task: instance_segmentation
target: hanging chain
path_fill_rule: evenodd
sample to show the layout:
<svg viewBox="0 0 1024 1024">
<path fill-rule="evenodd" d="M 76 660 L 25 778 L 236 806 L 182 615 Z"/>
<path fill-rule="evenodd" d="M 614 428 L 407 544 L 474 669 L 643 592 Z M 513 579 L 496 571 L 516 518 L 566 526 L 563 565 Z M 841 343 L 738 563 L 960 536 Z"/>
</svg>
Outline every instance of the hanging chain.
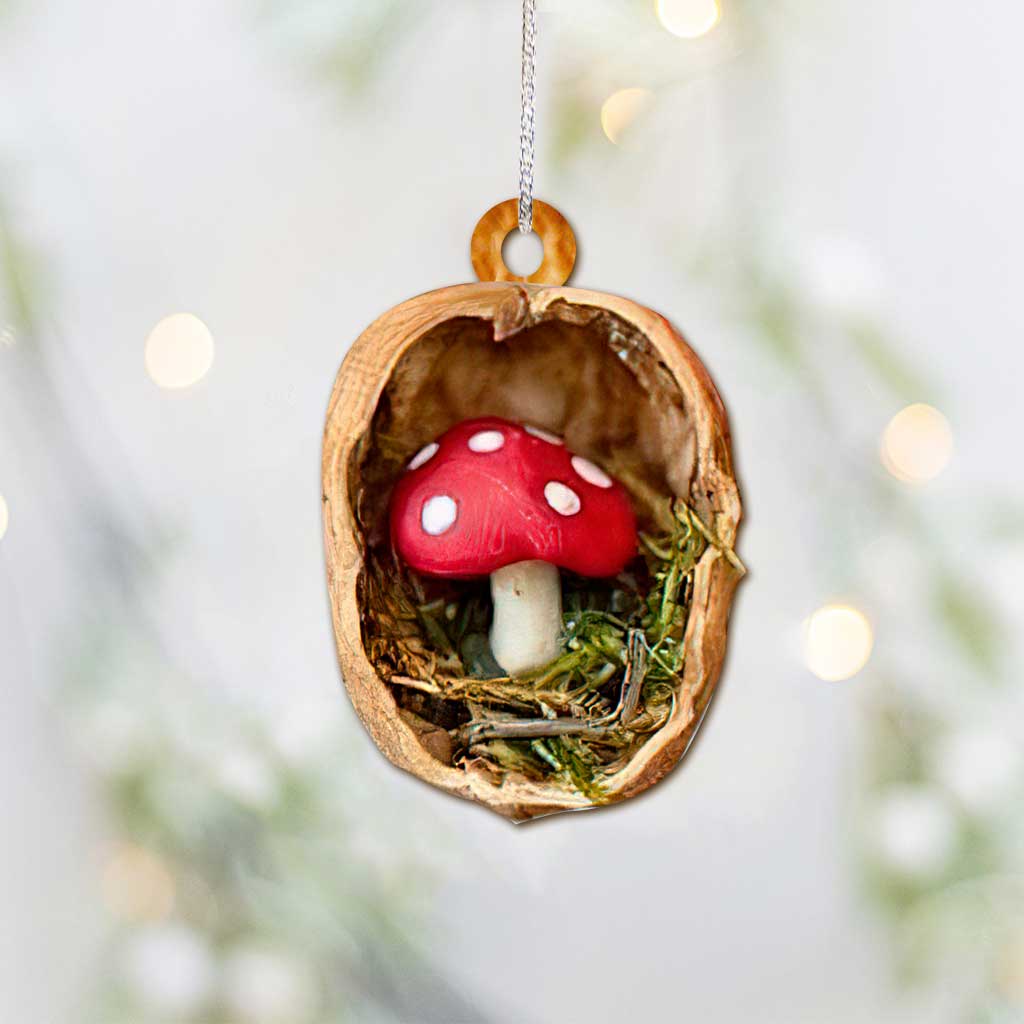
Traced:
<svg viewBox="0 0 1024 1024">
<path fill-rule="evenodd" d="M 522 39 L 520 154 L 520 183 L 518 213 L 519 231 L 528 235 L 532 230 L 533 206 L 533 177 L 535 142 L 535 81 L 536 59 L 536 0 L 523 0 Z"/>
</svg>

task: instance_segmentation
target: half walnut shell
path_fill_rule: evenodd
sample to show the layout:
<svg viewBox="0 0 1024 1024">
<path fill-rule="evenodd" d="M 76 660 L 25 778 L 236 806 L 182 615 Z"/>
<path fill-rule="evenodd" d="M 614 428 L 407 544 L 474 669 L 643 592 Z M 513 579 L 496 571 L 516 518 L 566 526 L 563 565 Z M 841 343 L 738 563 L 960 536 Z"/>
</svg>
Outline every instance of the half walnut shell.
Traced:
<svg viewBox="0 0 1024 1024">
<path fill-rule="evenodd" d="M 663 317 L 627 299 L 584 290 L 495 282 L 448 287 L 410 300 L 385 313 L 353 344 L 340 369 L 328 409 L 323 452 L 323 508 L 330 601 L 342 675 L 358 715 L 388 760 L 436 787 L 480 803 L 513 821 L 595 805 L 591 795 L 514 771 L 495 772 L 475 758 L 452 761 L 448 722 L 424 719 L 396 700 L 395 663 L 378 656 L 380 625 L 387 616 L 378 573 L 372 580 L 368 568 L 387 556 L 387 505 L 397 474 L 416 452 L 461 420 L 490 415 L 533 424 L 564 436 L 567 446 L 598 463 L 628 487 L 641 527 L 654 525 L 673 497 L 687 503 L 712 539 L 696 563 L 683 641 L 685 656 L 667 718 L 604 783 L 600 803 L 614 803 L 646 790 L 671 770 L 684 753 L 713 692 L 724 657 L 729 606 L 742 570 L 733 553 L 741 505 L 733 472 L 727 418 L 719 396 L 700 360 Z"/>
</svg>

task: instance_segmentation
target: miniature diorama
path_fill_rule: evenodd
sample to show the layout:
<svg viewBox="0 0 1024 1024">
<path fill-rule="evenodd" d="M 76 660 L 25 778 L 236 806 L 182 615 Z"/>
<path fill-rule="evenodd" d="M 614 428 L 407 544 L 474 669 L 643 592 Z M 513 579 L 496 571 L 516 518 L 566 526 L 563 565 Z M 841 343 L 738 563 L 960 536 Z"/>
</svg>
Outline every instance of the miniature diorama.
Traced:
<svg viewBox="0 0 1024 1024">
<path fill-rule="evenodd" d="M 662 317 L 626 299 L 575 289 L 492 281 L 447 288 L 411 300 L 386 313 L 357 340 L 342 366 L 329 409 L 324 447 L 324 514 L 330 592 L 342 674 L 357 711 L 380 749 L 396 764 L 446 791 L 477 801 L 513 820 L 618 802 L 649 787 L 676 765 L 700 723 L 721 669 L 730 599 L 743 570 L 733 548 L 740 511 L 724 407 L 697 356 Z"/>
</svg>

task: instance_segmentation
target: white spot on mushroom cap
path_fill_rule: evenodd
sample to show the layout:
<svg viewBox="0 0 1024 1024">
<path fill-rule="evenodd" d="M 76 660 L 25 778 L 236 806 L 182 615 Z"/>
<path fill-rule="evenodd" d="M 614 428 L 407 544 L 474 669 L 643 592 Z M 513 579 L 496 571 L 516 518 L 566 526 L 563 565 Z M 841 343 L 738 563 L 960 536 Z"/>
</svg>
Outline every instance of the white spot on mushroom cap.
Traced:
<svg viewBox="0 0 1024 1024">
<path fill-rule="evenodd" d="M 475 433 L 468 441 L 467 445 L 470 450 L 477 453 L 491 453 L 499 450 L 505 445 L 505 438 L 501 431 L 495 430 L 486 430 Z"/>
<path fill-rule="evenodd" d="M 408 470 L 413 470 L 417 469 L 426 463 L 436 454 L 439 449 L 438 443 L 432 442 L 423 447 L 410 461 L 408 465 Z"/>
<path fill-rule="evenodd" d="M 449 495 L 436 495 L 431 497 L 425 502 L 421 514 L 421 524 L 425 533 L 432 536 L 436 536 L 444 533 L 456 522 L 458 512 L 456 502 Z"/>
<path fill-rule="evenodd" d="M 582 479 L 595 486 L 606 489 L 612 486 L 613 481 L 602 469 L 588 459 L 577 455 L 572 457 L 571 462 L 573 468 Z"/>
<path fill-rule="evenodd" d="M 561 445 L 564 443 L 561 437 L 541 428 L 528 424 L 524 424 L 524 430 L 531 435 L 554 445 Z"/>
<path fill-rule="evenodd" d="M 549 481 L 544 488 L 544 497 L 549 506 L 555 511 L 564 516 L 571 516 L 577 514 L 581 509 L 581 501 L 578 495 L 568 486 L 558 481 Z"/>
</svg>

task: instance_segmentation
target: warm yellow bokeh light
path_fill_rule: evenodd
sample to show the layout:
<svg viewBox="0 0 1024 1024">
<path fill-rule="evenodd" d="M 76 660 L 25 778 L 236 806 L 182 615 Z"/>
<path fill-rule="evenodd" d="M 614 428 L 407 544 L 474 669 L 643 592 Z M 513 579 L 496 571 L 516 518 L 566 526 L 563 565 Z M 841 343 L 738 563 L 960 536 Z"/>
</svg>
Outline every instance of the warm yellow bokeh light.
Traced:
<svg viewBox="0 0 1024 1024">
<path fill-rule="evenodd" d="M 880 452 L 883 465 L 895 478 L 912 483 L 924 483 L 936 477 L 947 465 L 952 455 L 953 441 L 950 425 L 941 412 L 925 403 L 909 405 L 894 416 L 883 432 Z"/>
<path fill-rule="evenodd" d="M 657 0 L 656 7 L 657 15 L 664 28 L 674 35 L 690 39 L 697 38 L 709 32 L 719 21 L 721 12 L 718 0 Z"/>
<path fill-rule="evenodd" d="M 156 384 L 166 389 L 181 389 L 194 385 L 208 372 L 213 362 L 214 351 L 213 336 L 204 322 L 190 313 L 179 313 L 167 317 L 157 323 L 148 336 L 145 347 L 145 363 L 147 372 Z"/>
<path fill-rule="evenodd" d="M 620 89 L 607 98 L 601 109 L 601 124 L 606 137 L 613 143 L 618 144 L 622 135 L 651 102 L 653 95 L 649 90 L 638 87 Z"/>
<path fill-rule="evenodd" d="M 1024 935 L 1019 935 L 1010 940 L 997 959 L 995 983 L 998 990 L 1014 1007 L 1024 1007 Z"/>
<path fill-rule="evenodd" d="M 131 844 L 121 844 L 115 848 L 103 872 L 102 890 L 105 903 L 114 914 L 126 920 L 156 920 L 167 916 L 174 907 L 175 882 L 162 859 L 141 847 Z"/>
<path fill-rule="evenodd" d="M 9 523 L 9 507 L 4 497 L 0 494 L 0 540 L 2 540 L 7 531 Z"/>
<path fill-rule="evenodd" d="M 849 678 L 861 670 L 869 659 L 873 645 L 873 630 L 866 616 L 855 608 L 844 605 L 826 605 L 814 612 L 804 623 L 803 651 L 807 667 L 819 678 L 826 681 L 838 681 Z"/>
</svg>

